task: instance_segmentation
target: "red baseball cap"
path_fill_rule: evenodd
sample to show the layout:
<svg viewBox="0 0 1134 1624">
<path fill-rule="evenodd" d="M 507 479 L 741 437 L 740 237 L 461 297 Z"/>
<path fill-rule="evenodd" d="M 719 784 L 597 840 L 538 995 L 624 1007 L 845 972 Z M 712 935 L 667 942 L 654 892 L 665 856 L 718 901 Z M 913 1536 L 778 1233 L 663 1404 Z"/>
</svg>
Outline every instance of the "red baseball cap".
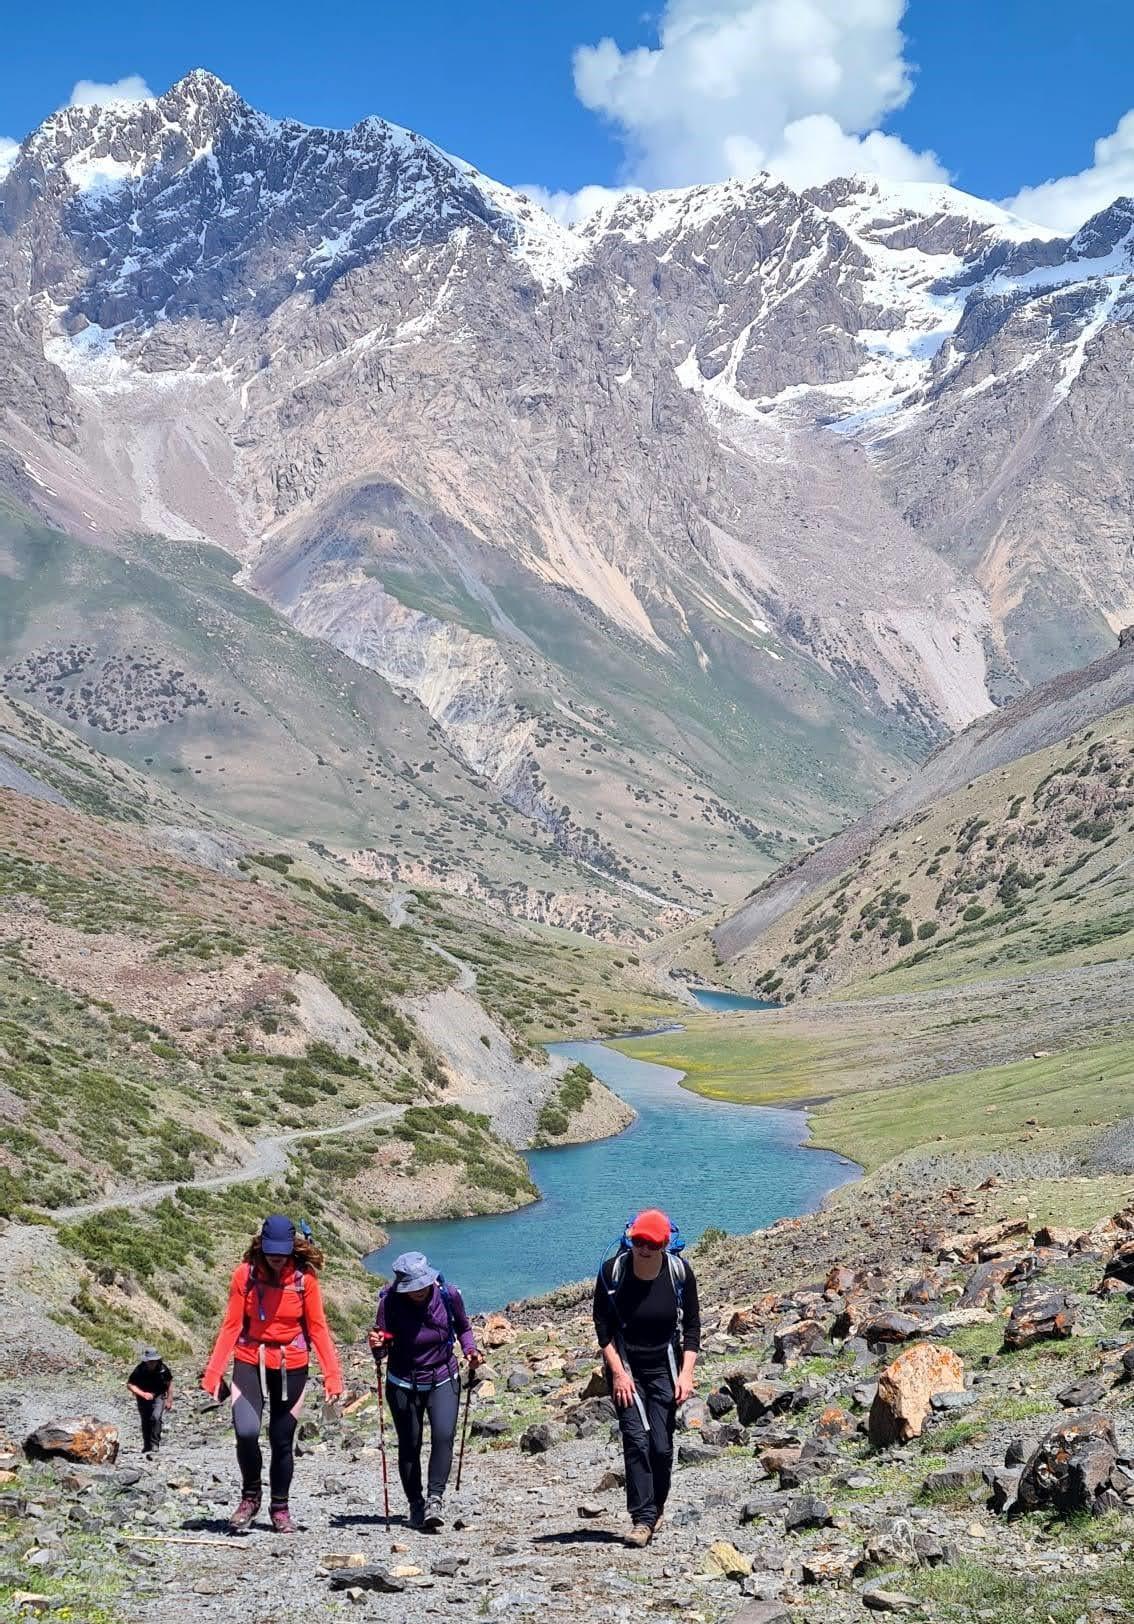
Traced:
<svg viewBox="0 0 1134 1624">
<path fill-rule="evenodd" d="M 672 1232 L 672 1225 L 667 1215 L 659 1209 L 645 1209 L 636 1216 L 628 1228 L 629 1239 L 642 1239 L 663 1247 L 669 1243 Z"/>
</svg>

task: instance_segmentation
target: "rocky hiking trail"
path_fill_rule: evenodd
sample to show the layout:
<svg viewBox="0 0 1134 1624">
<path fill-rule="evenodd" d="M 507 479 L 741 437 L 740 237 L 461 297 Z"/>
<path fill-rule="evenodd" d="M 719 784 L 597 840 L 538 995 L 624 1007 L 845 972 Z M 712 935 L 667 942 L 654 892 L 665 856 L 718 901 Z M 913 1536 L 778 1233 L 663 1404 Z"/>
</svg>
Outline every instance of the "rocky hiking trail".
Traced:
<svg viewBox="0 0 1134 1624">
<path fill-rule="evenodd" d="M 673 1494 L 654 1544 L 643 1553 L 625 1549 L 620 1449 L 595 1361 L 585 1287 L 570 1288 L 479 1322 L 489 1361 L 476 1391 L 462 1494 L 448 1496 L 449 1526 L 433 1537 L 402 1525 L 400 1489 L 392 1485 L 393 1529 L 384 1528 L 372 1364 L 358 1347 L 347 1351 L 348 1399 L 341 1415 L 313 1405 L 302 1425 L 293 1507 L 301 1532 L 283 1540 L 261 1526 L 239 1541 L 223 1533 L 236 1493 L 227 1413 L 208 1407 L 180 1368 L 178 1406 L 159 1458 L 140 1460 L 135 1416 L 116 1372 L 84 1372 L 86 1412 L 121 1429 L 119 1458 L 99 1464 L 24 1459 L 25 1431 L 45 1421 L 45 1399 L 80 1388 L 66 1341 L 50 1385 L 26 1368 L 3 1371 L 7 1452 L 0 1461 L 0 1595 L 22 1593 L 16 1613 L 140 1624 L 365 1616 L 395 1620 L 448 1616 L 713 1624 L 838 1624 L 883 1611 L 933 1619 L 1101 1624 L 1134 1611 L 1134 1318 L 1134 1207 L 1083 1228 L 1037 1222 L 1037 1187 L 987 1182 L 981 1190 L 930 1189 L 885 1196 L 860 1185 L 824 1211 L 745 1238 L 712 1238 L 693 1253 L 709 1308 L 698 1392 L 681 1417 Z M 1090 1180 L 1053 1187 L 1074 1207 L 1102 1199 Z M 72 1441 L 97 1455 L 102 1432 Z"/>
</svg>

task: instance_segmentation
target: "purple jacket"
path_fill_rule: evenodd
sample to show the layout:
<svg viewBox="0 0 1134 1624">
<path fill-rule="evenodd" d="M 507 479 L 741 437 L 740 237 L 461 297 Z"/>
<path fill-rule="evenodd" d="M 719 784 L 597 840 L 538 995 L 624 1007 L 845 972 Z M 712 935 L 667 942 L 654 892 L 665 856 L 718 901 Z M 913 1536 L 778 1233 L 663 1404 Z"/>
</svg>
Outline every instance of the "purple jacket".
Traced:
<svg viewBox="0 0 1134 1624">
<path fill-rule="evenodd" d="M 460 1292 L 455 1286 L 445 1284 L 453 1323 L 440 1288 L 436 1284 L 425 1303 L 414 1303 L 407 1294 L 395 1292 L 387 1285 L 379 1295 L 375 1323 L 376 1329 L 392 1332 L 393 1340 L 389 1347 L 388 1368 L 391 1376 L 425 1385 L 454 1376 L 458 1368 L 453 1351 L 454 1334 L 466 1355 L 476 1351 L 475 1339 Z"/>
</svg>

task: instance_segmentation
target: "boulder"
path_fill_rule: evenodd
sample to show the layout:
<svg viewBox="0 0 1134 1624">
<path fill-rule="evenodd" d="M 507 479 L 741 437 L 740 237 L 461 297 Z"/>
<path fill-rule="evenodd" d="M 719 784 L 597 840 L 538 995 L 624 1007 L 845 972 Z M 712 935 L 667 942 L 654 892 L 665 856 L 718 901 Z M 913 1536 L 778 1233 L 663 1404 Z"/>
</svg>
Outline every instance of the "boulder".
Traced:
<svg viewBox="0 0 1134 1624">
<path fill-rule="evenodd" d="M 843 1439 L 852 1435 L 857 1429 L 857 1424 L 852 1416 L 837 1404 L 830 1404 L 820 1414 L 816 1427 L 816 1436 L 826 1439 Z"/>
<path fill-rule="evenodd" d="M 725 1384 L 736 1406 L 738 1422 L 746 1426 L 754 1425 L 766 1415 L 780 1413 L 789 1408 L 791 1400 L 791 1389 L 779 1383 L 758 1379 L 745 1379 L 744 1373 L 736 1373 L 727 1377 Z"/>
<path fill-rule="evenodd" d="M 907 1346 L 881 1374 L 869 1417 L 869 1432 L 872 1442 L 880 1446 L 906 1442 L 920 1435 L 930 1408 L 932 1395 L 937 1392 L 962 1390 L 964 1386 L 964 1366 L 958 1355 L 948 1348 L 920 1342 Z"/>
<path fill-rule="evenodd" d="M 829 1271 L 824 1284 L 824 1289 L 826 1293 L 845 1297 L 854 1290 L 858 1277 L 855 1270 L 845 1265 L 835 1263 Z"/>
<path fill-rule="evenodd" d="M 1071 1227 L 1065 1227 L 1048 1224 L 1040 1227 L 1033 1236 L 1033 1246 L 1039 1248 L 1055 1248 L 1069 1250 L 1079 1238 L 1080 1231 Z"/>
<path fill-rule="evenodd" d="M 861 1295 L 852 1295 L 846 1297 L 831 1326 L 830 1335 L 833 1340 L 843 1342 L 854 1335 L 860 1335 L 863 1322 L 871 1317 L 877 1310 L 877 1305 L 868 1297 Z"/>
<path fill-rule="evenodd" d="M 727 1389 L 723 1388 L 710 1393 L 707 1397 L 706 1401 L 709 1412 L 715 1419 L 721 1419 L 736 1407 L 736 1403 L 732 1394 Z"/>
<path fill-rule="evenodd" d="M 931 1407 L 934 1412 L 943 1413 L 955 1413 L 973 1406 L 979 1401 L 979 1394 L 970 1388 L 960 1390 L 947 1390 L 935 1393 L 931 1396 Z"/>
<path fill-rule="evenodd" d="M 474 1436 L 491 1438 L 500 1437 L 506 1434 L 508 1430 L 508 1425 L 504 1418 L 498 1414 L 478 1416 L 472 1418 L 470 1430 Z"/>
<path fill-rule="evenodd" d="M 31 1433 L 25 1441 L 23 1450 L 30 1460 L 43 1460 L 57 1458 L 88 1465 L 113 1464 L 117 1458 L 119 1446 L 118 1430 L 112 1425 L 89 1417 L 62 1419 L 43 1425 Z"/>
<path fill-rule="evenodd" d="M 511 1323 L 503 1314 L 491 1313 L 486 1316 L 480 1340 L 482 1346 L 489 1349 L 497 1349 L 507 1345 L 514 1341 L 517 1334 Z"/>
<path fill-rule="evenodd" d="M 605 1396 L 588 1400 L 571 1408 L 566 1417 L 569 1426 L 580 1432 L 586 1431 L 587 1435 L 594 1436 L 599 1429 L 617 1420 L 617 1411 L 612 1398 Z"/>
<path fill-rule="evenodd" d="M 963 1262 L 986 1261 L 1001 1257 L 1011 1247 L 1011 1243 L 1027 1232 L 1027 1218 L 1002 1221 L 973 1232 L 952 1234 L 943 1238 L 938 1247 L 938 1262 L 959 1261 Z"/>
<path fill-rule="evenodd" d="M 750 1432 L 736 1421 L 714 1422 L 709 1421 L 700 1431 L 700 1436 L 705 1443 L 713 1447 L 723 1448 L 748 1444 L 750 1440 Z"/>
<path fill-rule="evenodd" d="M 983 1476 L 990 1492 L 989 1509 L 998 1514 L 1007 1514 L 1015 1507 L 1017 1500 L 1022 1468 L 1010 1466 L 996 1467 L 984 1468 Z"/>
<path fill-rule="evenodd" d="M 830 1506 L 820 1498 L 812 1494 L 803 1494 L 794 1499 L 787 1508 L 784 1516 L 785 1530 L 790 1533 L 831 1526 L 833 1519 Z"/>
<path fill-rule="evenodd" d="M 922 1484 L 920 1493 L 923 1498 L 934 1499 L 964 1496 L 981 1485 L 983 1475 L 976 1469 L 945 1468 L 928 1473 Z"/>
<path fill-rule="evenodd" d="M 681 1437 L 676 1446 L 677 1463 L 682 1466 L 705 1464 L 719 1459 L 723 1452 L 721 1448 L 709 1445 L 695 1434 L 686 1434 Z"/>
<path fill-rule="evenodd" d="M 1128 1286 L 1134 1286 L 1134 1239 L 1124 1239 L 1116 1248 L 1106 1265 L 1104 1271 L 1104 1280 L 1117 1280 Z"/>
<path fill-rule="evenodd" d="M 347 1590 L 354 1589 L 398 1593 L 405 1590 L 404 1580 L 391 1571 L 385 1564 L 374 1563 L 363 1567 L 347 1567 L 332 1573 L 330 1579 L 330 1589 L 335 1590 Z"/>
<path fill-rule="evenodd" d="M 773 1358 L 776 1363 L 786 1365 L 807 1357 L 825 1348 L 826 1332 L 822 1323 L 814 1318 L 798 1320 L 775 1333 Z"/>
<path fill-rule="evenodd" d="M 1109 1390 L 1109 1383 L 1099 1377 L 1088 1376 L 1077 1381 L 1060 1391 L 1056 1396 L 1058 1403 L 1066 1409 L 1090 1409 L 1099 1405 Z"/>
<path fill-rule="evenodd" d="M 901 1303 L 908 1305 L 922 1306 L 938 1301 L 945 1282 L 945 1277 L 938 1273 L 930 1273 L 921 1276 L 909 1284 L 902 1293 Z"/>
<path fill-rule="evenodd" d="M 679 1431 L 700 1431 L 709 1419 L 710 1413 L 705 1401 L 695 1396 L 691 1396 L 676 1411 L 676 1426 Z"/>
<path fill-rule="evenodd" d="M 985 1307 L 996 1300 L 997 1294 L 1011 1272 L 1014 1265 L 1012 1260 L 1002 1260 L 978 1265 L 970 1274 L 958 1303 L 959 1308 Z"/>
<path fill-rule="evenodd" d="M 752 1308 L 734 1310 L 727 1321 L 726 1334 L 733 1337 L 741 1338 L 753 1336 L 759 1332 L 762 1327 L 759 1317 Z"/>
<path fill-rule="evenodd" d="M 1061 1292 L 1028 1292 L 1014 1306 L 1005 1331 L 1004 1350 L 1015 1351 L 1028 1347 L 1039 1341 L 1066 1338 L 1071 1336 L 1077 1314 L 1072 1303 Z"/>
<path fill-rule="evenodd" d="M 562 1430 L 556 1425 L 549 1423 L 537 1423 L 528 1427 L 521 1435 L 519 1445 L 521 1451 L 533 1455 L 545 1452 L 562 1440 Z"/>
<path fill-rule="evenodd" d="M 870 1611 L 890 1613 L 900 1613 L 921 1610 L 921 1604 L 918 1600 L 899 1591 L 892 1591 L 877 1587 L 865 1588 L 862 1595 L 863 1605 Z"/>
<path fill-rule="evenodd" d="M 831 1584 L 847 1585 L 853 1577 L 857 1558 L 853 1552 L 846 1548 L 830 1547 L 808 1553 L 801 1561 L 802 1582 L 806 1585 Z"/>
<path fill-rule="evenodd" d="M 799 1489 L 816 1478 L 828 1475 L 830 1468 L 830 1462 L 815 1458 L 801 1457 L 799 1461 L 783 1465 L 779 1470 L 779 1485 L 781 1490 Z"/>
<path fill-rule="evenodd" d="M 782 1447 L 765 1449 L 759 1456 L 760 1464 L 769 1475 L 777 1475 L 787 1467 L 797 1465 L 802 1457 L 802 1445 L 788 1445 Z"/>
<path fill-rule="evenodd" d="M 1118 1497 L 1110 1488 L 1110 1478 L 1119 1458 L 1112 1418 L 1103 1412 L 1088 1412 L 1061 1422 L 1044 1436 L 1022 1470 L 1015 1509 L 1024 1512 L 1050 1508 L 1063 1515 L 1085 1512 L 1098 1514 L 1118 1504 Z"/>
<path fill-rule="evenodd" d="M 790 1624 L 790 1615 L 784 1604 L 778 1601 L 753 1600 L 746 1603 L 726 1621 L 726 1624 Z"/>
<path fill-rule="evenodd" d="M 917 1318 L 894 1309 L 887 1309 L 868 1318 L 859 1327 L 859 1331 L 869 1345 L 886 1344 L 896 1344 L 908 1341 L 919 1334 L 923 1330 L 922 1322 Z"/>
<path fill-rule="evenodd" d="M 924 1331 L 927 1336 L 946 1338 L 956 1331 L 978 1325 L 994 1323 L 997 1316 L 984 1307 L 961 1307 L 936 1314 L 924 1323 Z"/>
<path fill-rule="evenodd" d="M 585 1400 L 606 1396 L 609 1390 L 609 1386 L 605 1366 L 599 1364 L 592 1369 L 581 1392 L 580 1397 Z"/>
<path fill-rule="evenodd" d="M 710 1577 L 723 1577 L 740 1581 L 752 1572 L 752 1559 L 738 1551 L 729 1541 L 720 1540 L 713 1543 L 705 1554 L 702 1571 Z"/>
</svg>

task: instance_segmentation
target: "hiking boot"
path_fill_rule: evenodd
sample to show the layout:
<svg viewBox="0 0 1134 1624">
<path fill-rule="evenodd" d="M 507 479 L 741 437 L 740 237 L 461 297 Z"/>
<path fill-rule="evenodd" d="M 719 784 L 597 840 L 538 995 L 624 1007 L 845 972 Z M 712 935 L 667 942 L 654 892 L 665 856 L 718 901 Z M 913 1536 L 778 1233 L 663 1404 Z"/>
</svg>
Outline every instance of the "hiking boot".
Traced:
<svg viewBox="0 0 1134 1624">
<path fill-rule="evenodd" d="M 635 1524 L 624 1538 L 627 1546 L 635 1548 L 643 1548 L 650 1542 L 654 1530 L 647 1524 Z"/>
<path fill-rule="evenodd" d="M 423 1502 L 416 1502 L 410 1505 L 409 1518 L 409 1525 L 411 1529 L 420 1530 L 424 1528 L 425 1520 L 425 1506 Z"/>
<path fill-rule="evenodd" d="M 230 1533 L 243 1533 L 249 1529 L 260 1509 L 261 1503 L 261 1495 L 245 1492 L 236 1510 L 229 1520 L 228 1528 Z"/>
<path fill-rule="evenodd" d="M 444 1519 L 442 1501 L 441 1497 L 437 1495 L 430 1495 L 425 1503 L 423 1519 L 423 1526 L 426 1531 L 437 1532 L 444 1526 Z"/>
<path fill-rule="evenodd" d="M 272 1530 L 276 1533 L 283 1534 L 293 1534 L 297 1532 L 297 1528 L 290 1515 L 288 1505 L 271 1505 L 269 1513 Z"/>
</svg>

